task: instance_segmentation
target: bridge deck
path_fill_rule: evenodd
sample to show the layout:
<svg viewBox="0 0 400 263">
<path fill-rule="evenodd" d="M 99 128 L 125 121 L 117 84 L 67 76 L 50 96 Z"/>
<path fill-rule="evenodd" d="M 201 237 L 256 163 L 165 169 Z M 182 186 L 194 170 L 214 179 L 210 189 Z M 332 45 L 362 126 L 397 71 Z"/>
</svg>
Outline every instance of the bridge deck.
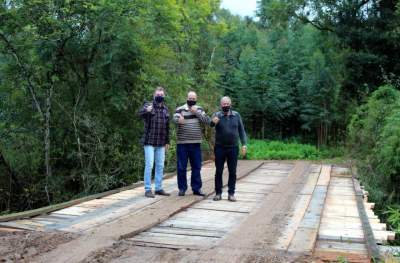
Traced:
<svg viewBox="0 0 400 263">
<path fill-rule="evenodd" d="M 363 227 L 361 214 L 366 215 L 376 243 L 383 244 L 394 237 L 394 233 L 386 231 L 386 224 L 381 224 L 372 211 L 373 205 L 364 200 L 361 213 L 357 204 L 354 180 L 351 176 L 347 168 L 335 166 L 293 161 L 239 161 L 236 203 L 228 202 L 226 194 L 220 202 L 212 201 L 211 195 L 204 199 L 194 196 L 177 197 L 176 177 L 164 180 L 164 189 L 174 194 L 169 197 L 158 196 L 153 199 L 144 197 L 142 187 L 125 191 L 78 204 L 67 208 L 31 218 L 0 223 L 0 227 L 4 227 L 9 231 L 13 229 L 21 229 L 46 232 L 56 230 L 78 233 L 87 241 L 89 233 L 93 236 L 93 243 L 96 243 L 95 233 L 105 233 L 111 229 L 116 229 L 113 238 L 123 238 L 133 247 L 142 247 L 184 249 L 203 251 L 215 251 L 223 243 L 240 238 L 240 233 L 249 233 L 241 240 L 243 244 L 251 244 L 251 239 L 262 239 L 264 234 L 255 232 L 247 226 L 253 223 L 264 229 L 280 225 L 279 229 L 267 230 L 276 234 L 269 238 L 273 241 L 269 248 L 283 253 L 309 255 L 324 260 L 335 260 L 340 254 L 346 257 L 352 262 L 369 262 L 370 251 Z M 203 166 L 202 174 L 204 190 L 212 193 L 215 169 L 212 162 Z M 278 210 L 262 211 L 274 208 L 267 202 L 282 202 L 286 200 L 289 205 L 284 213 Z M 77 258 L 68 258 L 69 262 L 81 261 Z M 280 224 L 272 224 L 272 219 L 279 220 Z M 46 257 L 57 255 L 57 249 Z M 224 183 L 228 182 L 225 170 Z M 258 217 L 266 217 L 265 222 Z M 208 253 L 208 257 L 218 257 Z M 259 245 L 252 243 L 253 248 Z M 110 243 L 104 242 L 103 247 Z M 73 248 L 73 241 L 69 246 Z M 64 262 L 65 258 L 58 261 Z"/>
</svg>

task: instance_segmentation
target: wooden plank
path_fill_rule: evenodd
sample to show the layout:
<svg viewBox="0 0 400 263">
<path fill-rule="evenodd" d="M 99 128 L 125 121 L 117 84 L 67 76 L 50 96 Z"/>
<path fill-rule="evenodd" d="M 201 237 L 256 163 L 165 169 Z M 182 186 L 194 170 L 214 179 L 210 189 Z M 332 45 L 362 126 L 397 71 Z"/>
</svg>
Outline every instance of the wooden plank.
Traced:
<svg viewBox="0 0 400 263">
<path fill-rule="evenodd" d="M 318 241 L 316 244 L 316 250 L 325 251 L 339 252 L 348 253 L 355 253 L 365 255 L 369 254 L 368 253 L 367 249 L 365 244 L 361 243 L 347 242 L 324 241 L 323 241 Z"/>
<path fill-rule="evenodd" d="M 245 216 L 239 213 L 229 212 L 218 211 L 206 210 L 201 210 L 189 208 L 187 209 L 172 217 L 171 216 L 172 221 L 174 219 L 194 219 L 198 221 L 215 222 L 219 223 L 218 222 L 217 220 L 221 220 L 228 221 L 235 220 L 243 217 Z"/>
<path fill-rule="evenodd" d="M 118 200 L 114 200 L 105 198 L 100 198 L 102 199 L 97 199 L 86 202 L 84 202 L 76 206 L 80 206 L 85 207 L 86 205 L 91 206 L 100 206 L 100 207 L 114 204 L 118 202 Z"/>
<path fill-rule="evenodd" d="M 334 227 L 330 228 L 322 228 L 319 232 L 319 238 L 323 240 L 345 241 L 356 242 L 364 242 L 364 237 L 363 228 L 361 227 L 358 229 L 338 229 Z M 386 231 L 381 231 L 375 230 L 374 232 L 373 230 L 375 241 L 378 244 L 383 244 L 387 243 L 388 238 L 390 238 L 390 234 Z"/>
<path fill-rule="evenodd" d="M 43 229 L 42 227 L 33 226 L 31 225 L 27 225 L 19 223 L 16 223 L 19 221 L 13 221 L 11 222 L 2 222 L 0 223 L 0 227 L 6 227 L 18 229 L 29 230 L 35 231 L 39 231 Z"/>
<path fill-rule="evenodd" d="M 74 215 L 78 216 L 83 215 L 91 211 L 93 211 L 93 209 L 84 208 L 75 206 L 73 207 L 71 207 L 63 209 L 60 210 L 52 213 L 52 214 L 56 214 L 56 215 L 60 214 L 67 215 Z"/>
<path fill-rule="evenodd" d="M 240 181 L 240 182 L 244 182 L 261 184 L 272 185 L 276 185 L 280 183 L 282 181 L 283 177 L 271 177 L 263 176 L 265 177 L 256 176 L 258 177 L 253 176 L 251 177 L 247 177 Z"/>
<path fill-rule="evenodd" d="M 259 193 L 243 192 L 239 190 L 237 191 L 235 191 L 235 196 L 238 200 L 239 201 L 258 202 L 259 202 L 266 197 L 266 194 L 262 193 Z M 222 201 L 223 201 L 227 200 L 228 196 L 228 195 L 225 190 L 222 195 Z M 210 197 L 210 198 L 206 200 L 212 200 L 213 197 Z"/>
<path fill-rule="evenodd" d="M 263 185 L 255 183 L 252 183 L 244 182 L 239 185 L 237 185 L 235 189 L 247 192 L 262 193 L 267 193 L 271 191 L 274 187 L 274 185 Z"/>
<path fill-rule="evenodd" d="M 204 230 L 215 231 L 228 232 L 231 228 L 233 223 L 220 225 L 212 224 L 208 223 L 210 222 L 198 222 L 191 220 L 184 220 L 177 219 L 173 220 L 167 220 L 157 225 L 159 227 L 183 228 L 192 229 Z"/>
<path fill-rule="evenodd" d="M 10 227 L 0 227 L 0 233 L 4 233 L 4 232 L 8 233 L 19 232 L 25 231 L 22 229 L 18 229 Z"/>
<path fill-rule="evenodd" d="M 211 220 L 207 221 L 203 219 L 204 220 L 196 220 L 192 218 L 177 218 L 175 219 L 168 220 L 166 221 L 161 223 L 160 226 L 176 227 L 183 228 L 204 229 L 217 230 L 226 231 L 230 229 L 236 224 L 240 223 L 241 222 L 243 218 L 237 219 L 235 220 L 231 219 L 224 221 L 219 220 L 215 221 Z"/>
<path fill-rule="evenodd" d="M 332 220 L 327 221 L 325 220 L 326 221 L 321 221 L 321 227 L 334 228 L 354 229 L 357 228 L 362 229 L 362 224 L 361 220 L 358 222 L 347 222 L 343 221 L 343 222 Z M 386 224 L 371 224 L 372 229 L 374 230 L 385 231 L 386 229 Z"/>
<path fill-rule="evenodd" d="M 201 249 L 201 247 L 196 245 L 197 246 L 180 245 L 171 245 L 158 243 L 146 242 L 139 241 L 135 240 L 136 241 L 131 241 L 132 245 L 136 246 L 145 247 L 163 248 L 168 249 L 173 249 L 177 250 L 181 249 L 186 250 L 197 250 Z"/>
<path fill-rule="evenodd" d="M 278 249 L 283 250 L 287 250 L 289 246 L 289 245 L 293 238 L 297 229 L 301 222 L 308 205 L 311 199 L 311 195 L 297 195 L 294 204 L 293 212 L 289 218 L 289 220 L 285 227 L 281 233 L 276 243 L 275 248 Z"/>
<path fill-rule="evenodd" d="M 311 195 L 313 192 L 318 180 L 319 174 L 320 173 L 310 173 L 308 177 L 307 181 L 303 188 L 300 192 L 300 194 L 306 194 Z"/>
<path fill-rule="evenodd" d="M 358 217 L 349 217 L 338 215 L 332 215 L 326 216 L 328 215 L 323 214 L 322 221 L 327 220 L 337 220 L 335 221 L 345 220 L 349 222 L 353 221 L 358 222 L 360 221 L 360 218 Z M 380 223 L 379 219 L 373 218 L 369 218 L 370 223 L 373 224 L 378 224 Z"/>
<path fill-rule="evenodd" d="M 393 241 L 395 238 L 395 233 L 391 231 L 387 231 L 373 230 L 374 237 L 377 243 L 380 244 L 386 244 L 388 240 L 389 240 Z"/>
<path fill-rule="evenodd" d="M 364 205 L 365 209 L 372 209 L 370 210 L 374 209 L 375 205 L 375 203 L 372 203 L 364 202 Z"/>
<path fill-rule="evenodd" d="M 328 186 L 330 181 L 331 167 L 330 165 L 323 165 L 321 171 L 317 184 L 317 185 L 322 186 Z"/>
<path fill-rule="evenodd" d="M 207 200 L 207 201 L 200 202 L 191 207 L 193 209 L 199 208 L 213 210 L 226 211 L 244 213 L 248 213 L 255 207 L 257 203 L 244 202 L 239 200 L 238 201 L 234 203 L 230 202 L 216 202 L 211 200 Z"/>
<path fill-rule="evenodd" d="M 103 224 L 131 214 L 132 213 L 137 212 L 147 206 L 157 202 L 157 198 L 148 198 L 141 196 L 134 202 L 126 204 L 126 202 L 124 206 L 114 206 L 111 208 L 92 212 L 84 217 L 74 221 L 67 221 L 59 226 L 59 229 L 65 231 L 77 232 L 84 231 L 88 229 L 92 228 L 100 224 Z"/>
<path fill-rule="evenodd" d="M 211 246 L 219 240 L 219 238 L 215 237 L 191 236 L 182 235 L 178 235 L 163 233 L 158 233 L 144 232 L 128 240 L 134 241 L 147 242 L 170 245 L 174 246 L 175 245 L 182 246 L 183 243 L 186 246 L 203 247 L 207 247 Z"/>
<path fill-rule="evenodd" d="M 336 175 L 351 175 L 351 170 L 349 168 L 345 167 L 343 167 L 333 166 L 332 172 Z"/>
<path fill-rule="evenodd" d="M 317 234 L 318 230 L 315 228 L 300 228 L 298 229 L 297 229 L 296 233 L 288 249 L 289 252 L 303 253 L 305 252 L 307 253 L 312 252 L 317 238 Z"/>
<path fill-rule="evenodd" d="M 224 236 L 226 232 L 218 231 L 212 231 L 204 229 L 189 229 L 185 228 L 167 227 L 154 227 L 147 231 L 153 233 L 162 233 L 180 235 L 195 236 L 212 237 L 219 238 Z"/>
<path fill-rule="evenodd" d="M 48 214 L 49 215 L 45 215 L 34 217 L 34 219 L 37 219 L 42 220 L 40 219 L 46 220 L 53 221 L 57 222 L 66 220 L 69 221 L 73 220 L 77 218 L 77 216 L 71 215 L 64 215 Z"/>
<path fill-rule="evenodd" d="M 47 227 L 49 225 L 58 224 L 56 223 L 60 221 L 56 221 L 52 220 L 54 221 L 40 219 L 34 218 L 32 218 L 31 221 L 36 222 L 40 224 L 42 224 L 46 226 Z"/>
<path fill-rule="evenodd" d="M 318 238 L 321 240 L 339 241 L 352 242 L 364 242 L 364 235 L 362 229 L 356 230 L 352 230 L 346 231 L 335 229 L 320 228 L 319 232 L 318 233 Z"/>
</svg>

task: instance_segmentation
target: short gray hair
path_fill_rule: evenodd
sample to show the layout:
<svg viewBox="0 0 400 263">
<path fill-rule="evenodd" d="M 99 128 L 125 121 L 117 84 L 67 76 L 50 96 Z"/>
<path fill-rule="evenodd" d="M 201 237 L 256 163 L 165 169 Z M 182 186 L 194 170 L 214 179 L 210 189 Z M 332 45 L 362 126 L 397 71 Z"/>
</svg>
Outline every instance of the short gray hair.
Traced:
<svg viewBox="0 0 400 263">
<path fill-rule="evenodd" d="M 189 95 L 191 93 L 195 94 L 197 97 L 197 93 L 195 92 L 196 91 L 190 90 L 187 95 Z"/>
<path fill-rule="evenodd" d="M 165 89 L 161 86 L 157 86 L 154 92 L 154 95 L 157 91 L 161 91 L 165 94 L 166 93 Z"/>
<path fill-rule="evenodd" d="M 231 98 L 229 96 L 225 96 L 221 98 L 220 102 L 222 103 L 223 100 L 228 100 L 229 102 L 230 104 L 231 102 Z"/>
</svg>

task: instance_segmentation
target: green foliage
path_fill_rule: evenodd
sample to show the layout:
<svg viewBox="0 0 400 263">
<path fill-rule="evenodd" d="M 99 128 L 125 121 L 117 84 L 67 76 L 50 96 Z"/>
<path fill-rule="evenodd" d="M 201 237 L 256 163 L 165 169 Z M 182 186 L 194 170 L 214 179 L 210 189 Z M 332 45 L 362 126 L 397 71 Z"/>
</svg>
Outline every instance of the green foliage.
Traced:
<svg viewBox="0 0 400 263">
<path fill-rule="evenodd" d="M 400 234 L 400 206 L 398 205 L 396 206 L 391 206 L 387 207 L 387 209 L 384 213 L 385 216 L 387 216 L 387 221 L 390 225 L 390 227 L 396 234 L 398 238 Z"/>
<path fill-rule="evenodd" d="M 349 262 L 346 257 L 342 256 L 341 256 L 337 257 L 337 258 L 336 262 L 341 263 L 348 263 Z"/>
<path fill-rule="evenodd" d="M 319 160 L 324 159 L 329 157 L 333 157 L 329 150 L 327 149 L 324 150 L 318 149 L 314 146 L 306 144 L 302 144 L 295 142 L 270 141 L 264 140 L 259 140 L 251 139 L 248 144 L 248 150 L 247 159 L 269 160 L 267 159 L 278 160 L 290 159 L 292 160 L 296 159 L 309 160 Z"/>
<path fill-rule="evenodd" d="M 0 210 L 14 211 L 28 209 L 122 186 L 143 179 L 143 150 L 139 142 L 143 125 L 136 113 L 144 101 L 151 100 L 154 87 L 162 84 L 167 90 L 167 103 L 172 113 L 176 105 L 183 104 L 188 89 L 194 89 L 199 93 L 201 105 L 210 111 L 215 110 L 215 102 L 221 93 L 214 87 L 218 75 L 214 68 L 215 59 L 210 60 L 220 38 L 225 34 L 224 24 L 214 20 L 220 1 L 133 1 L 60 1 L 39 0 L 35 1 L 7 1 L 0 4 L 0 96 L 0 152 L 1 158 L 0 171 L 7 171 L 1 174 L 0 185 L 5 197 L 0 204 Z M 172 149 L 167 155 L 167 171 L 175 167 L 174 139 Z"/>
<path fill-rule="evenodd" d="M 251 141 L 249 152 L 251 158 L 312 159 L 330 158 L 341 154 L 324 147 L 337 144 L 344 140 L 346 127 L 356 106 L 367 98 L 369 93 L 385 82 L 399 89 L 399 8 L 391 1 L 374 2 L 366 8 L 367 1 L 340 2 L 336 1 L 260 0 L 257 12 L 260 20 L 243 19 L 219 8 L 221 1 L 125 0 L 29 1 L 7 0 L 0 5 L 0 210 L 14 211 L 34 208 L 125 185 L 143 179 L 143 150 L 139 142 L 143 127 L 142 121 L 135 114 L 144 101 L 151 100 L 154 87 L 162 84 L 167 90 L 167 103 L 171 112 L 186 100 L 186 92 L 191 89 L 197 91 L 200 105 L 209 113 L 218 109 L 218 99 L 222 94 L 233 97 L 233 107 L 241 113 L 248 133 L 254 138 L 275 140 L 296 137 L 299 142 L 314 143 L 318 146 L 296 145 Z M 398 183 L 398 123 L 397 90 L 387 87 L 374 94 L 366 105 L 360 107 L 351 121 L 349 142 L 353 156 L 360 160 L 360 169 L 369 184 L 376 189 L 377 198 L 395 201 L 399 194 Z M 167 153 L 166 170 L 171 172 L 175 166 L 175 131 L 172 124 L 171 151 Z M 204 149 L 209 149 L 211 138 L 210 130 L 206 130 Z"/>
<path fill-rule="evenodd" d="M 382 205 L 400 201 L 400 177 L 399 179 L 400 169 L 399 149 L 400 143 L 400 92 L 389 86 L 383 86 L 372 94 L 366 104 L 360 106 L 349 125 L 349 136 L 348 140 L 350 153 L 357 161 L 359 172 L 370 193 L 371 198 Z"/>
</svg>

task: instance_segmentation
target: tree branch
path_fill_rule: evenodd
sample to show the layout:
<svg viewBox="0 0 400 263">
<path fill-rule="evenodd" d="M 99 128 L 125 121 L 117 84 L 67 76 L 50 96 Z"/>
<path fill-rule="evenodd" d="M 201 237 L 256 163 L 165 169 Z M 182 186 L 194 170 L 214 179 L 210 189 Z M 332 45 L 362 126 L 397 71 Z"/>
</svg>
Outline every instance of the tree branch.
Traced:
<svg viewBox="0 0 400 263">
<path fill-rule="evenodd" d="M 37 98 L 37 97 L 34 86 L 31 80 L 31 77 L 28 71 L 22 63 L 20 58 L 17 53 L 16 49 L 12 46 L 10 42 L 3 33 L 0 32 L 0 39 L 5 43 L 6 47 L 16 61 L 20 69 L 28 84 L 28 88 L 31 94 L 33 100 L 35 104 L 36 108 L 39 113 L 42 120 L 44 120 L 44 114 L 42 110 L 42 108 Z"/>
</svg>

